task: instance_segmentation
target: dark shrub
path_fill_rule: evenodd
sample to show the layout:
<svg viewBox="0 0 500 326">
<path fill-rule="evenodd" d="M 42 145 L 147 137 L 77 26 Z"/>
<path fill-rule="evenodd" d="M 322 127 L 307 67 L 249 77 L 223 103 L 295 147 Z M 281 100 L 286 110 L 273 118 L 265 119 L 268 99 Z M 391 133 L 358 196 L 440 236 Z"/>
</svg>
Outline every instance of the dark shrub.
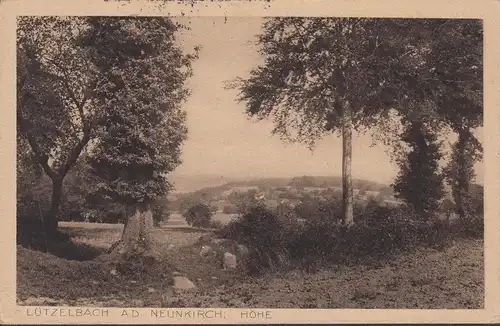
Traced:
<svg viewBox="0 0 500 326">
<path fill-rule="evenodd" d="M 237 214 L 239 211 L 238 206 L 235 204 L 231 204 L 229 205 L 225 205 L 223 208 L 223 213 L 226 214 Z"/>
<path fill-rule="evenodd" d="M 262 205 L 255 205 L 250 207 L 235 220 L 230 222 L 219 231 L 218 235 L 225 238 L 231 239 L 247 246 L 250 252 L 247 258 L 247 268 L 248 272 L 253 273 L 260 272 L 266 269 L 275 270 L 287 264 L 289 259 L 287 247 L 289 234 L 286 228 L 286 222 L 276 214 Z"/>
<path fill-rule="evenodd" d="M 183 214 L 187 222 L 190 226 L 197 227 L 209 227 L 211 219 L 213 215 L 213 210 L 208 205 L 200 203 L 192 206 Z"/>
<path fill-rule="evenodd" d="M 454 221 L 450 222 L 450 234 L 456 237 L 465 238 L 480 239 L 484 239 L 484 219 L 481 215 L 477 217 L 468 218 L 462 219 L 458 219 Z"/>
<path fill-rule="evenodd" d="M 293 218 L 297 215 L 278 215 L 261 206 L 252 206 L 236 220 L 232 221 L 217 232 L 222 237 L 231 239 L 244 244 L 251 250 L 247 270 L 252 271 L 259 271 L 281 267 L 291 262 L 297 263 L 308 269 L 310 265 L 324 262 L 343 263 L 356 263 L 389 258 L 395 254 L 424 246 L 443 248 L 452 237 L 482 238 L 484 230 L 483 220 L 479 218 L 455 221 L 451 223 L 445 220 L 424 221 L 410 208 L 406 206 L 392 207 L 374 201 L 358 208 L 359 212 L 358 221 L 354 226 L 347 228 L 341 225 L 341 211 L 334 206 L 327 203 L 320 203 L 317 208 L 317 214 L 308 216 L 308 220 Z"/>
<path fill-rule="evenodd" d="M 217 220 L 211 220 L 208 227 L 214 229 L 218 230 L 222 228 L 224 225 L 221 221 Z"/>
</svg>

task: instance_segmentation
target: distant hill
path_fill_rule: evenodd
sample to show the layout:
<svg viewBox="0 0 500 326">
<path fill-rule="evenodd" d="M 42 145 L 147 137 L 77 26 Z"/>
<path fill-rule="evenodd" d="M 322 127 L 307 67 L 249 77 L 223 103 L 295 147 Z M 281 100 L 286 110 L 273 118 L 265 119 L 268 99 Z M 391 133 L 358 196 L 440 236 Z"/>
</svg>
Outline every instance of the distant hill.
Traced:
<svg viewBox="0 0 500 326">
<path fill-rule="evenodd" d="M 233 179 L 222 176 L 198 175 L 189 175 L 191 176 L 176 175 L 174 174 L 169 177 L 169 181 L 175 186 L 173 193 L 185 193 L 194 192 L 201 189 L 206 188 L 214 187 L 219 186 L 235 180 Z"/>
<path fill-rule="evenodd" d="M 206 191 L 213 192 L 223 191 L 235 187 L 257 187 L 261 188 L 274 187 L 281 187 L 291 185 L 309 187 L 342 187 L 342 179 L 338 176 L 308 176 L 288 177 L 262 178 L 246 180 L 240 180 L 228 178 L 221 176 L 175 176 L 170 180 L 175 184 L 175 189 L 174 193 L 179 193 L 202 192 Z M 366 190 L 386 192 L 391 191 L 389 185 L 387 185 L 371 181 L 359 179 L 353 179 L 353 188 Z"/>
</svg>

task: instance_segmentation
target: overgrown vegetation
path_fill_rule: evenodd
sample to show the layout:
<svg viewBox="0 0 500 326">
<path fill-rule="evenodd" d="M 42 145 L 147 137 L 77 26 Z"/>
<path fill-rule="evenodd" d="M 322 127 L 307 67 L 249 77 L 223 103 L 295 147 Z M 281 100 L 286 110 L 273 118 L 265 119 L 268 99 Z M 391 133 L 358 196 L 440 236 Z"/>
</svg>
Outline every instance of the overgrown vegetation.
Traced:
<svg viewBox="0 0 500 326">
<path fill-rule="evenodd" d="M 373 201 L 367 205 L 357 207 L 357 222 L 353 227 L 347 228 L 341 222 L 342 209 L 338 209 L 342 202 L 338 201 L 330 204 L 331 210 L 323 210 L 326 203 L 320 203 L 318 209 L 322 214 L 311 215 L 307 220 L 298 219 L 294 214 L 280 215 L 261 205 L 254 205 L 216 233 L 221 237 L 234 240 L 248 246 L 250 253 L 247 263 L 247 270 L 251 273 L 275 270 L 295 264 L 310 271 L 323 263 L 334 263 L 339 264 L 377 261 L 389 258 L 395 254 L 422 247 L 443 248 L 458 238 L 467 238 L 482 239 L 484 231 L 484 222 L 481 211 L 477 211 L 476 217 L 468 219 L 449 220 L 445 217 L 435 217 L 431 220 L 424 219 L 409 206 L 393 207 L 380 205 Z"/>
</svg>

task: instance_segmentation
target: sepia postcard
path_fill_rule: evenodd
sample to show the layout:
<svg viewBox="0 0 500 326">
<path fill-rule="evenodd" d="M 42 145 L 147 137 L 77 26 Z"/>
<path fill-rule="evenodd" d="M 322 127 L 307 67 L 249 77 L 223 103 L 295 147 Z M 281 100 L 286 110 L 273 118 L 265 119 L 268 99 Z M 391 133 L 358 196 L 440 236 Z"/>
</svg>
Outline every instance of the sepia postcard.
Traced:
<svg viewBox="0 0 500 326">
<path fill-rule="evenodd" d="M 500 82 L 499 1 L 361 1 L 293 0 L 215 1 L 123 0 L 49 1 L 8 0 L 0 2 L 1 66 L 1 225 L 2 263 L 0 289 L 0 322 L 17 324 L 100 323 L 137 324 L 428 323 L 492 323 L 500 321 L 500 226 L 499 222 Z"/>
</svg>

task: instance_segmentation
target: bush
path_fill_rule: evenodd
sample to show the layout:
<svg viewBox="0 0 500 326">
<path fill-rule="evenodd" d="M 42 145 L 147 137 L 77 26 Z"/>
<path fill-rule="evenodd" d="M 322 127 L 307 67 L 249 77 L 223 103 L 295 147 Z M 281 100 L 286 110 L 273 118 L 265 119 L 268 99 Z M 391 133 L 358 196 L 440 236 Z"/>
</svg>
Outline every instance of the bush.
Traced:
<svg viewBox="0 0 500 326">
<path fill-rule="evenodd" d="M 183 215 L 189 225 L 195 227 L 210 227 L 211 219 L 213 215 L 213 211 L 208 205 L 199 203 L 201 204 L 196 204 L 190 207 Z"/>
<path fill-rule="evenodd" d="M 481 216 L 465 219 L 458 219 L 454 221 L 450 224 L 450 234 L 456 237 L 465 238 L 480 239 L 484 237 L 484 218 Z"/>
<path fill-rule="evenodd" d="M 275 270 L 286 265 L 289 260 L 289 256 L 287 248 L 289 232 L 285 226 L 285 221 L 269 209 L 262 205 L 255 205 L 250 207 L 235 220 L 229 223 L 221 229 L 218 233 L 220 237 L 231 239 L 248 247 L 249 249 L 249 254 L 246 261 L 246 267 L 248 272 L 255 273 L 268 269 Z"/>
<path fill-rule="evenodd" d="M 225 205 L 223 208 L 223 213 L 226 214 L 237 214 L 239 211 L 238 206 L 234 204 L 229 204 L 231 205 Z"/>
<path fill-rule="evenodd" d="M 221 221 L 217 220 L 210 220 L 209 226 L 207 227 L 218 230 L 222 228 L 223 228 L 224 224 Z"/>
<path fill-rule="evenodd" d="M 484 222 L 481 218 L 458 220 L 450 224 L 446 221 L 438 220 L 426 222 L 407 206 L 394 207 L 382 205 L 374 201 L 358 208 L 357 224 L 349 228 L 342 226 L 339 214 L 332 204 L 329 211 L 324 205 L 322 210 L 318 208 L 318 214 L 309 216 L 307 220 L 299 220 L 291 215 L 279 215 L 262 206 L 253 206 L 217 232 L 220 237 L 231 239 L 247 246 L 251 250 L 246 268 L 250 272 L 258 272 L 268 269 L 275 270 L 294 262 L 307 268 L 312 262 L 356 263 L 389 258 L 395 254 L 423 246 L 442 248 L 452 237 L 471 238 L 482 238 L 484 230 Z"/>
</svg>

